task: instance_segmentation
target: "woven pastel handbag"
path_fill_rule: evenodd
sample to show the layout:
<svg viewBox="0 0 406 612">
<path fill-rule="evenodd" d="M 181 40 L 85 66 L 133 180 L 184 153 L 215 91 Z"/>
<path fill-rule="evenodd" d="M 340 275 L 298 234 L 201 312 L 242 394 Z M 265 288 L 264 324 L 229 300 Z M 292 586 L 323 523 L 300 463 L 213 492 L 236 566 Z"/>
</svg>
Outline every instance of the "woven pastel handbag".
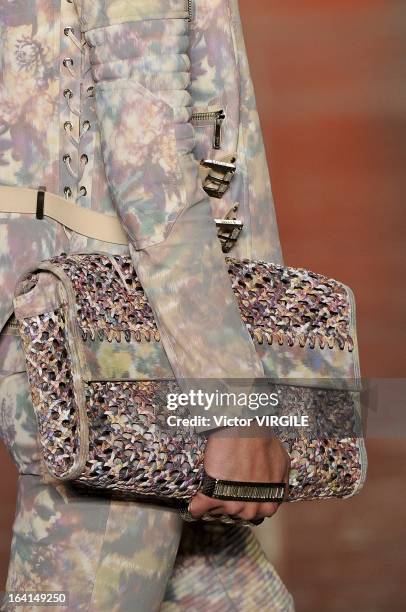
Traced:
<svg viewBox="0 0 406 612">
<path fill-rule="evenodd" d="M 129 257 L 94 253 L 57 256 L 28 270 L 17 285 L 14 301 L 15 314 L 24 352 L 46 472 L 52 479 L 67 481 L 88 492 L 176 506 L 185 512 L 191 498 L 198 490 L 220 499 L 283 499 L 283 483 L 261 484 L 233 483 L 214 480 L 203 471 L 206 437 L 190 427 L 170 428 L 167 423 L 166 396 L 178 388 L 161 342 L 153 314 Z M 309 435 L 281 436 L 291 459 L 288 501 L 351 496 L 359 491 L 365 479 L 366 458 L 362 437 L 352 432 L 360 414 L 359 364 L 355 328 L 355 307 L 351 290 L 340 282 L 306 270 L 226 257 L 231 282 L 241 313 L 270 379 L 285 381 L 285 368 L 300 381 L 275 384 L 284 407 L 315 413 L 319 433 L 309 440 Z M 338 418 L 345 431 L 341 436 L 327 434 Z M 314 382 L 309 375 L 317 369 L 328 374 Z"/>
</svg>

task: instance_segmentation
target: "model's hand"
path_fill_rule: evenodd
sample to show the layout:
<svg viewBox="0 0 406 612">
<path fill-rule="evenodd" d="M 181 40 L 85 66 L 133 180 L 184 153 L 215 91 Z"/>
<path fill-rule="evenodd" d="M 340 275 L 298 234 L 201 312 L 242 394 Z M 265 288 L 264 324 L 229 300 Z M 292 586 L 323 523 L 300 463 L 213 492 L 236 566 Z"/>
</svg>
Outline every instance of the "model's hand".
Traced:
<svg viewBox="0 0 406 612">
<path fill-rule="evenodd" d="M 253 437 L 254 433 L 251 426 L 250 436 L 238 436 L 238 428 L 232 428 L 224 429 L 213 432 L 208 439 L 205 455 L 205 470 L 211 477 L 229 480 L 248 482 L 288 482 L 290 466 L 290 458 L 282 444 L 277 438 L 262 436 L 258 431 L 258 437 Z M 271 517 L 277 510 L 280 504 L 273 502 L 265 503 L 237 501 L 227 501 L 210 498 L 201 493 L 197 493 L 192 500 L 190 507 L 191 515 L 195 518 L 199 518 L 208 511 L 211 515 L 226 514 L 250 520 L 263 517 Z"/>
</svg>

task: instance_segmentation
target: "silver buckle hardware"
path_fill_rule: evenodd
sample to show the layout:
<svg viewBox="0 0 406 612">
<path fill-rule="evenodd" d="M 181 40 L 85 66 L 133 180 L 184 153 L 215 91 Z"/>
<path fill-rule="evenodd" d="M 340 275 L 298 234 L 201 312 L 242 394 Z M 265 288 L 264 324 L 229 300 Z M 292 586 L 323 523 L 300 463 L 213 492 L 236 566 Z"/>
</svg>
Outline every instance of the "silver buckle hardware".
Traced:
<svg viewBox="0 0 406 612">
<path fill-rule="evenodd" d="M 285 495 L 286 483 L 269 483 L 247 482 L 223 480 L 212 477 L 205 473 L 199 490 L 205 495 L 214 499 L 240 501 L 275 502 L 279 503 L 283 502 Z"/>
<path fill-rule="evenodd" d="M 216 226 L 218 227 L 217 235 L 222 245 L 222 251 L 226 253 L 229 252 L 237 240 L 243 228 L 243 221 L 236 219 L 235 213 L 238 209 L 238 202 L 229 211 L 224 219 L 215 219 Z"/>
<path fill-rule="evenodd" d="M 203 188 L 209 196 L 219 198 L 221 198 L 228 189 L 232 178 L 236 170 L 235 157 L 231 157 L 229 162 L 210 159 L 201 159 L 201 165 L 210 169 L 203 181 Z"/>
</svg>

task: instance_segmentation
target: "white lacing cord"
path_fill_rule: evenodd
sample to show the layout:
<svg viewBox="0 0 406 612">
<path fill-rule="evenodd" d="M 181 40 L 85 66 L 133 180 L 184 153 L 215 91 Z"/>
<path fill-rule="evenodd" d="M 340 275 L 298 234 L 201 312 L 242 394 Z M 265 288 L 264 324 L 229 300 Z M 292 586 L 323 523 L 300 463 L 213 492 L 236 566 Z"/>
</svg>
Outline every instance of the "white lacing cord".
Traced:
<svg viewBox="0 0 406 612">
<path fill-rule="evenodd" d="M 88 158 L 86 154 L 82 154 L 79 161 L 80 169 L 78 173 L 72 168 L 71 161 L 71 155 L 68 153 L 63 155 L 63 160 L 70 175 L 79 183 L 83 176 L 86 164 L 88 163 Z M 65 133 L 68 139 L 77 150 L 80 145 L 80 140 L 85 133 L 91 128 L 91 123 L 87 120 L 83 122 L 82 129 L 78 139 L 74 138 L 71 133 L 73 129 L 73 124 L 69 121 L 65 121 L 64 126 Z M 64 33 L 80 50 L 84 54 L 84 47 L 87 43 L 87 40 L 82 41 L 75 35 L 74 28 L 68 26 L 64 28 Z M 67 105 L 70 111 L 79 118 L 80 116 L 80 109 L 76 108 L 71 104 L 71 100 L 73 93 L 70 88 L 66 88 L 63 93 Z M 74 63 L 72 58 L 66 56 L 62 63 L 72 77 L 77 77 L 73 68 Z M 86 187 L 82 185 L 79 190 L 79 193 L 75 199 L 77 201 L 82 197 L 86 195 L 87 191 Z M 71 199 L 72 195 L 72 190 L 69 186 L 65 186 L 64 193 L 66 199 Z M 94 96 L 94 86 L 88 86 L 86 96 L 90 98 Z"/>
<path fill-rule="evenodd" d="M 73 137 L 71 133 L 73 129 L 73 124 L 69 121 L 65 121 L 64 125 L 64 129 L 67 137 L 70 141 L 76 148 L 79 147 L 80 141 L 80 139 L 90 128 L 90 122 L 87 120 L 85 120 L 82 125 L 82 131 L 81 136 L 77 139 Z"/>
<path fill-rule="evenodd" d="M 73 92 L 70 88 L 66 88 L 63 93 L 65 99 L 68 107 L 71 112 L 77 116 L 80 116 L 80 110 L 75 108 L 71 105 L 70 100 L 73 96 Z"/>
<path fill-rule="evenodd" d="M 64 28 L 64 34 L 69 37 L 80 50 L 83 54 L 83 46 L 86 44 L 86 40 L 82 41 L 76 37 L 75 33 L 74 35 L 74 29 L 70 26 L 68 26 Z"/>
<path fill-rule="evenodd" d="M 86 164 L 87 164 L 88 160 L 88 158 L 86 154 L 82 154 L 79 161 L 81 169 L 79 173 L 76 173 L 73 169 L 71 165 L 71 158 L 70 154 L 66 154 L 63 156 L 63 160 L 71 176 L 79 182 L 83 176 Z"/>
<path fill-rule="evenodd" d="M 88 157 L 84 152 L 80 158 L 80 164 L 81 170 L 77 178 L 78 183 L 81 180 L 84 173 L 85 167 L 88 162 Z M 79 137 L 79 142 L 86 132 L 90 129 L 91 125 L 89 120 L 85 120 L 82 125 L 82 130 Z M 83 185 L 79 188 L 79 193 L 75 199 L 76 203 L 82 197 L 87 195 L 87 188 Z M 86 97 L 90 98 L 94 96 L 94 86 L 88 86 L 87 91 Z"/>
<path fill-rule="evenodd" d="M 68 70 L 72 77 L 76 76 L 75 75 L 73 68 L 73 63 L 74 65 L 73 59 L 69 57 L 67 57 L 63 59 L 63 64 L 67 70 Z"/>
<path fill-rule="evenodd" d="M 73 145 L 73 146 L 78 147 L 79 145 L 80 139 L 77 139 L 73 137 L 71 133 L 73 129 L 73 124 L 69 121 L 65 121 L 64 125 L 64 129 L 66 133 L 66 135 L 69 140 Z"/>
</svg>

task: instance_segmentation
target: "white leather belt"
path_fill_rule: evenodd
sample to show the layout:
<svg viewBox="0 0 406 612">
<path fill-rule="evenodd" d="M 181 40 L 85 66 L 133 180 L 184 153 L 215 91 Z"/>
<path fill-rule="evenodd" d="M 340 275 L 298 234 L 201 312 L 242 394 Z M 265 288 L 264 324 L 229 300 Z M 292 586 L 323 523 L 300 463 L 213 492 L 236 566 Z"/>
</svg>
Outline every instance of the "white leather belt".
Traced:
<svg viewBox="0 0 406 612">
<path fill-rule="evenodd" d="M 42 186 L 37 189 L 0 185 L 0 212 L 11 213 L 30 214 L 39 219 L 47 216 L 62 224 L 73 231 L 90 238 L 106 242 L 125 245 L 129 242 L 128 237 L 122 227 L 118 217 L 102 213 L 84 208 L 56 194 L 46 191 Z"/>
</svg>

